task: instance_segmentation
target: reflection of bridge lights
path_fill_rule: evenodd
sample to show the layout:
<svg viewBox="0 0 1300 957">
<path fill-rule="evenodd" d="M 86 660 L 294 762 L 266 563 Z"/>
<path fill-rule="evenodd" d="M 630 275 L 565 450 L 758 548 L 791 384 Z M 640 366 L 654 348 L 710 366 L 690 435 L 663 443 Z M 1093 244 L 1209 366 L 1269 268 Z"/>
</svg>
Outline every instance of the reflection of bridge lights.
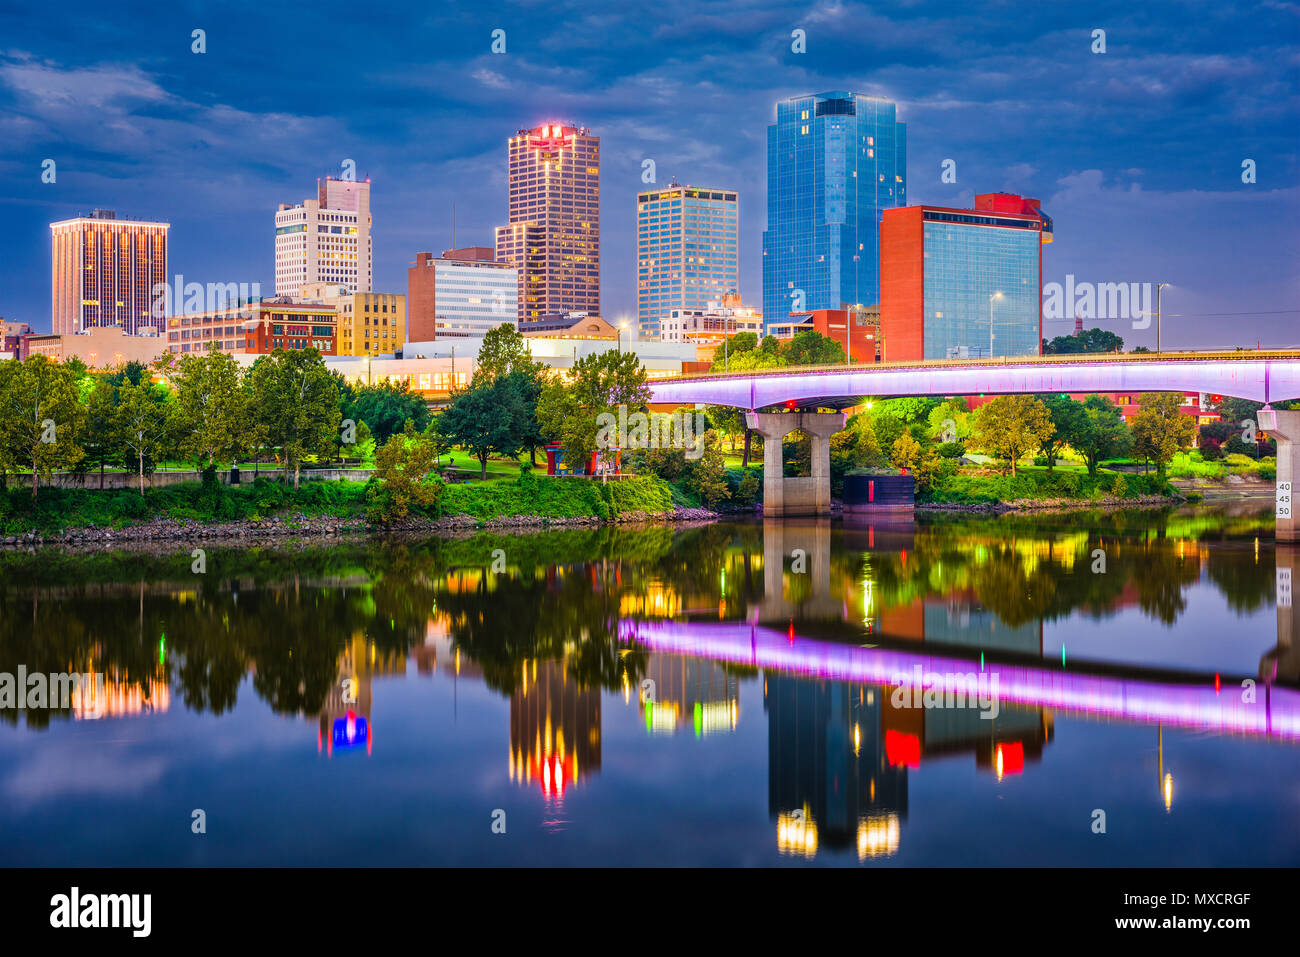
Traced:
<svg viewBox="0 0 1300 957">
<path fill-rule="evenodd" d="M 892 813 L 886 816 L 862 818 L 859 822 L 857 833 L 857 846 L 858 860 L 862 861 L 869 857 L 892 856 L 898 849 L 901 830 L 898 815 Z"/>
<path fill-rule="evenodd" d="M 854 741 L 853 751 L 855 756 L 859 755 L 861 742 L 861 732 L 859 724 L 855 722 L 853 729 Z"/>
<path fill-rule="evenodd" d="M 1162 790 L 1165 807 L 1168 812 L 1171 808 L 1173 793 L 1173 786 L 1172 775 L 1166 772 L 1162 784 Z"/>
<path fill-rule="evenodd" d="M 812 820 L 809 810 L 806 808 L 778 815 L 777 832 L 778 851 L 783 854 L 799 855 L 811 860 L 816 856 L 818 845 L 818 831 L 816 823 Z"/>
</svg>

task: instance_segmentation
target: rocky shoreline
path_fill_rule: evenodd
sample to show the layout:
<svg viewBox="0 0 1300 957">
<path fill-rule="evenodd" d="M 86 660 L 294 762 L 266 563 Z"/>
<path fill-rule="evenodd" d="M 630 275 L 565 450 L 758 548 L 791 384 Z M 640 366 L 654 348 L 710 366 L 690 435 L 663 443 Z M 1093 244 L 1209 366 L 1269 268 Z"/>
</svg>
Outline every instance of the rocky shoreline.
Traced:
<svg viewBox="0 0 1300 957">
<path fill-rule="evenodd" d="M 608 521 L 591 515 L 563 518 L 528 515 L 481 520 L 469 515 L 450 516 L 435 520 L 409 519 L 385 527 L 373 526 L 364 519 L 327 516 L 278 518 L 256 521 L 209 523 L 163 519 L 117 528 L 79 527 L 49 534 L 31 532 L 0 538 L 0 549 L 19 549 L 52 546 L 92 547 L 175 542 L 213 543 L 229 545 L 261 545 L 301 539 L 331 539 L 373 537 L 397 533 L 462 534 L 488 530 L 535 530 L 594 527 L 606 524 L 691 523 L 715 521 L 720 513 L 700 508 L 678 508 L 667 513 L 625 512 Z"/>
</svg>

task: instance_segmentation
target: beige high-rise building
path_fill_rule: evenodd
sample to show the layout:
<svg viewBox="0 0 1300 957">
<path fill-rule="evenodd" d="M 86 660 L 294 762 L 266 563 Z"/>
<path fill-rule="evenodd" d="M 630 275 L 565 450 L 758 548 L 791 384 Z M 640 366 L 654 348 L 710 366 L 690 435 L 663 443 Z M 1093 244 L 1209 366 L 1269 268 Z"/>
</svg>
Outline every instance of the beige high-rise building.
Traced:
<svg viewBox="0 0 1300 957">
<path fill-rule="evenodd" d="M 600 140 L 585 128 L 551 124 L 520 131 L 509 140 L 509 224 L 496 229 L 496 260 L 514 265 L 519 271 L 518 320 L 523 321 L 561 313 L 584 312 L 595 315 L 600 313 Z"/>
<path fill-rule="evenodd" d="M 130 336 L 147 329 L 160 329 L 162 321 L 152 318 L 155 285 L 168 283 L 168 223 L 119 219 L 114 210 L 96 209 L 89 215 L 50 224 L 52 239 L 52 330 L 54 334 L 74 334 L 99 326 L 117 326 Z"/>
<path fill-rule="evenodd" d="M 318 182 L 318 196 L 298 205 L 280 204 L 275 216 L 275 291 L 277 296 L 298 296 L 303 286 L 309 283 L 327 283 L 347 286 L 351 292 L 370 292 L 373 284 L 370 197 L 370 182 L 327 178 Z"/>
</svg>

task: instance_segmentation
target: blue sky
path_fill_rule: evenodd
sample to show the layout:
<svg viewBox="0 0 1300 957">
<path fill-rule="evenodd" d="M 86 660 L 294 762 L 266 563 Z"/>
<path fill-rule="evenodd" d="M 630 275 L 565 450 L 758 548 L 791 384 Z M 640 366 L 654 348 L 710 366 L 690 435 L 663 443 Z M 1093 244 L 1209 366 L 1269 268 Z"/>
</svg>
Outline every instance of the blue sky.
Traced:
<svg viewBox="0 0 1300 957">
<path fill-rule="evenodd" d="M 602 137 L 602 309 L 609 318 L 635 314 L 635 199 L 645 158 L 655 159 L 658 180 L 736 188 L 741 194 L 741 273 L 745 302 L 761 302 L 761 234 L 765 224 L 765 131 L 780 97 L 843 89 L 892 98 L 908 126 L 909 202 L 970 207 L 976 192 L 1008 190 L 1039 198 L 1055 221 L 1056 241 L 1045 250 L 1044 281 L 1171 282 L 1165 301 L 1167 346 L 1300 343 L 1300 6 L 1268 0 L 1251 6 L 1192 2 L 1007 3 L 909 2 L 885 4 L 662 1 L 651 4 L 548 2 L 373 5 L 67 3 L 56 9 L 30 4 L 0 12 L 0 315 L 49 329 L 49 223 L 97 206 L 171 222 L 172 271 L 198 282 L 256 281 L 273 291 L 273 213 L 279 202 L 300 202 L 347 158 L 372 179 L 376 290 L 402 292 L 414 253 L 451 246 L 451 206 L 456 203 L 458 245 L 491 244 L 493 227 L 506 221 L 505 142 L 516 129 L 554 120 L 575 121 Z M 791 52 L 791 30 L 806 30 L 807 53 Z M 207 53 L 191 53 L 192 30 L 206 30 Z M 489 52 L 494 29 L 506 30 L 506 54 Z M 957 161 L 957 183 L 940 182 L 943 160 Z M 41 183 L 41 163 L 57 162 L 57 183 Z M 1131 345 L 1155 338 L 1114 323 Z M 1256 183 L 1241 182 L 1245 158 L 1256 161 Z M 1091 52 L 1096 29 L 1105 30 L 1106 53 Z M 1046 324 L 1047 335 L 1069 332 L 1069 320 Z"/>
</svg>

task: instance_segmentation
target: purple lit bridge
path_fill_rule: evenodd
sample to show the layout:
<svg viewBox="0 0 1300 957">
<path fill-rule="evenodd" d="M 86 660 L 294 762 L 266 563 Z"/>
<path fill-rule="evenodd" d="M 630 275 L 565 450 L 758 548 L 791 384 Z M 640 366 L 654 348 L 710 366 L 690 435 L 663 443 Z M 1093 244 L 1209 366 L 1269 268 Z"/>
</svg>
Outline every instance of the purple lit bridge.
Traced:
<svg viewBox="0 0 1300 957">
<path fill-rule="evenodd" d="M 1041 357 L 809 367 L 726 374 L 716 372 L 650 380 L 651 402 L 660 405 L 716 404 L 748 410 L 747 424 L 764 438 L 764 511 L 768 515 L 829 513 L 829 436 L 844 426 L 845 413 L 817 411 L 853 407 L 862 396 L 964 395 L 1030 393 L 1085 393 L 1202 392 L 1266 402 L 1300 399 L 1300 350 L 1245 350 L 1241 351 Z M 1260 422 L 1278 441 L 1278 482 L 1290 482 L 1300 469 L 1300 413 L 1276 412 L 1278 419 L 1296 415 L 1295 421 Z M 811 435 L 812 477 L 782 479 L 781 442 L 795 428 Z M 1297 541 L 1293 517 L 1286 529 L 1279 518 L 1279 540 Z"/>
<path fill-rule="evenodd" d="M 1287 687 L 1259 684 L 1254 703 L 1243 703 L 1239 679 L 1224 678 L 1218 691 L 1210 679 L 1197 683 L 1157 681 L 1043 667 L 989 662 L 984 671 L 998 676 L 997 696 L 1000 701 L 1131 722 L 1166 725 L 1294 742 L 1300 741 L 1300 691 Z M 812 639 L 793 639 L 785 632 L 745 622 L 643 621 L 624 619 L 619 622 L 619 639 L 657 651 L 718 660 L 832 680 L 909 688 L 916 684 L 916 667 L 924 675 L 949 677 L 979 672 L 978 663 L 963 658 L 839 644 Z"/>
</svg>

